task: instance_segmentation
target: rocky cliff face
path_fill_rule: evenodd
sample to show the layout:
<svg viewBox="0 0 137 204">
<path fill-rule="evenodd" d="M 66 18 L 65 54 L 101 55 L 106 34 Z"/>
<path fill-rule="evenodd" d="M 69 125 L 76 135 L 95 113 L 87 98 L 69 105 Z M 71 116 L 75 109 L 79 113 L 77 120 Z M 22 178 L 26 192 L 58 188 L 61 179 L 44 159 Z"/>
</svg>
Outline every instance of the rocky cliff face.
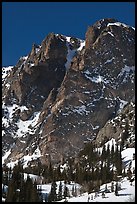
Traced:
<svg viewBox="0 0 137 204">
<path fill-rule="evenodd" d="M 133 115 L 129 120 L 134 120 L 134 107 L 135 87 L 134 81 L 135 63 L 135 30 L 131 27 L 121 23 L 114 19 L 102 19 L 87 29 L 85 41 L 72 37 L 67 37 L 62 35 L 51 33 L 44 39 L 40 46 L 34 45 L 29 55 L 25 57 L 21 57 L 17 64 L 13 67 L 3 68 L 3 121 L 3 135 L 2 139 L 3 145 L 3 156 L 8 150 L 8 156 L 4 157 L 6 162 L 16 161 L 18 159 L 24 160 L 29 155 L 34 161 L 38 160 L 45 164 L 50 161 L 54 163 L 60 163 L 63 158 L 77 154 L 83 147 L 85 142 L 96 141 L 98 145 L 106 138 L 111 137 L 119 139 L 123 129 L 119 129 L 119 124 L 116 123 L 116 129 L 113 133 L 110 121 L 115 120 L 120 114 L 124 114 L 124 106 L 130 107 L 130 111 Z M 131 131 L 134 138 L 134 123 L 133 121 Z"/>
</svg>

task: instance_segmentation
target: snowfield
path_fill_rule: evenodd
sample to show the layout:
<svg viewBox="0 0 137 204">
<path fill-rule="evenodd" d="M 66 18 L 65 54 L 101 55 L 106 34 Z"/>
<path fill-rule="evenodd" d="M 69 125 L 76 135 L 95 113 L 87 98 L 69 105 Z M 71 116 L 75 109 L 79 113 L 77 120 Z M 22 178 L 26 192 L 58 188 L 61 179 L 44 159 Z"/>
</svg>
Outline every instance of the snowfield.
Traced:
<svg viewBox="0 0 137 204">
<path fill-rule="evenodd" d="M 105 186 L 106 184 L 104 184 L 100 187 L 100 191 L 96 196 L 96 193 L 90 193 L 92 194 L 85 193 L 82 195 L 77 197 L 67 198 L 67 201 L 70 202 L 135 202 L 135 180 L 130 186 L 130 181 L 125 178 L 121 181 L 121 190 L 119 191 L 118 192 L 119 195 L 117 197 L 114 192 L 106 193 L 104 198 L 102 198 L 102 193 L 105 189 Z M 107 184 L 108 189 L 110 190 L 111 183 L 107 183 Z M 60 202 L 64 202 L 64 198 L 63 200 L 59 201 Z M 115 182 L 114 183 L 115 185 Z"/>
</svg>

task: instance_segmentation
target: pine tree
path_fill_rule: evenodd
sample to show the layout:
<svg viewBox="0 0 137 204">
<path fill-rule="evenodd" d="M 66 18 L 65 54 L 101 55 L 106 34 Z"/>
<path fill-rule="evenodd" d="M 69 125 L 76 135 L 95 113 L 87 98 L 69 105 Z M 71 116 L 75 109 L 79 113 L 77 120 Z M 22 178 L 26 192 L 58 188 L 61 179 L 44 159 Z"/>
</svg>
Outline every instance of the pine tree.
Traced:
<svg viewBox="0 0 137 204">
<path fill-rule="evenodd" d="M 102 169 L 102 182 L 105 183 L 106 183 L 107 179 L 107 172 L 106 161 L 105 164 Z"/>
<path fill-rule="evenodd" d="M 48 197 L 48 202 L 56 201 L 57 200 L 57 196 L 56 191 L 57 185 L 55 181 L 53 181 L 51 185 L 51 190 Z"/>
<path fill-rule="evenodd" d="M 105 192 L 107 192 L 108 191 L 107 184 L 105 186 Z"/>
<path fill-rule="evenodd" d="M 23 178 L 21 171 L 22 172 L 23 172 L 23 168 L 20 162 L 18 162 L 18 164 L 14 166 L 13 170 L 12 175 L 9 176 L 11 177 L 9 182 L 8 189 L 7 197 L 6 202 L 19 202 L 20 198 L 20 191 Z M 11 172 L 9 173 L 11 174 Z"/>
<path fill-rule="evenodd" d="M 114 192 L 114 182 L 112 180 L 111 185 L 111 192 Z"/>
<path fill-rule="evenodd" d="M 74 187 L 74 183 L 72 186 L 72 196 L 75 196 Z"/>
<path fill-rule="evenodd" d="M 120 175 L 122 174 L 122 164 L 121 151 L 121 146 L 119 149 L 118 145 L 117 143 L 117 145 L 115 155 L 115 165 L 117 170 L 117 174 Z"/>
<path fill-rule="evenodd" d="M 64 197 L 64 198 L 68 197 L 69 193 L 68 187 L 65 185 L 64 188 L 64 195 L 63 193 Z"/>
<path fill-rule="evenodd" d="M 43 202 L 42 190 L 41 186 L 42 185 L 38 186 L 38 190 L 37 188 L 37 184 L 34 184 L 34 185 L 37 190 L 37 193 L 39 198 L 39 202 Z"/>
<path fill-rule="evenodd" d="M 118 182 L 116 182 L 115 189 L 115 195 L 118 196 Z"/>
<path fill-rule="evenodd" d="M 103 161 L 106 160 L 106 155 L 107 157 L 106 150 L 105 143 L 103 146 L 101 158 Z"/>
<path fill-rule="evenodd" d="M 53 174 L 54 176 L 53 172 L 53 168 L 51 162 L 50 163 L 48 169 L 48 179 L 49 177 L 48 182 L 51 182 L 53 179 Z"/>
<path fill-rule="evenodd" d="M 111 154 L 110 152 L 111 156 L 111 164 L 115 165 L 114 164 L 114 156 L 115 158 L 114 153 L 115 155 L 114 150 L 114 143 L 112 143 L 111 150 Z"/>
<path fill-rule="evenodd" d="M 37 190 L 36 184 L 34 183 L 31 189 L 31 190 L 30 194 L 31 192 L 30 197 L 30 202 L 42 202 L 42 198 L 40 196 L 39 192 Z"/>
<path fill-rule="evenodd" d="M 58 194 L 58 200 L 62 200 L 62 182 L 60 181 Z"/>
<path fill-rule="evenodd" d="M 17 200 L 17 194 L 16 189 L 17 191 L 17 186 L 15 182 L 12 180 L 9 182 L 8 188 L 7 197 L 5 201 L 8 202 L 16 202 Z"/>
<path fill-rule="evenodd" d="M 9 179 L 9 175 L 8 177 L 9 173 L 9 169 L 5 164 L 2 169 L 2 182 L 4 185 L 8 185 Z"/>
<path fill-rule="evenodd" d="M 77 193 L 78 195 L 76 184 L 75 186 L 74 193 L 75 197 L 77 197 Z"/>
<path fill-rule="evenodd" d="M 122 151 L 125 144 L 125 142 L 129 136 L 129 125 L 128 120 L 126 120 L 125 127 L 125 129 L 121 136 L 121 145 Z"/>
</svg>

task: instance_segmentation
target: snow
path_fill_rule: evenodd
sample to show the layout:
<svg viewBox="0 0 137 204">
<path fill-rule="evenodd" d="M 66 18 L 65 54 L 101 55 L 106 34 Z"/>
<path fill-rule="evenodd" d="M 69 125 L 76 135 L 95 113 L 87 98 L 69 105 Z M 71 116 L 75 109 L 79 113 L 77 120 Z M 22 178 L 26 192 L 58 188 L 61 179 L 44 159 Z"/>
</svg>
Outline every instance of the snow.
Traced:
<svg viewBox="0 0 137 204">
<path fill-rule="evenodd" d="M 9 150 L 9 151 L 5 153 L 5 154 L 2 158 L 2 164 L 4 164 L 4 161 L 7 159 L 11 152 L 11 150 Z"/>
<path fill-rule="evenodd" d="M 121 152 L 124 164 L 127 170 L 131 162 L 131 170 L 134 170 L 135 168 L 135 160 L 133 160 L 133 154 L 135 154 L 135 148 L 128 148 L 126 149 Z"/>
<path fill-rule="evenodd" d="M 51 183 L 46 184 L 38 185 L 37 184 L 37 188 L 40 187 L 41 187 L 42 191 L 42 194 L 47 194 L 45 193 L 49 194 L 51 189 Z M 76 183 L 72 181 L 71 180 L 69 185 L 67 182 L 66 186 L 69 190 L 70 196 L 72 196 L 72 188 L 74 185 L 77 189 L 77 190 L 81 187 L 80 184 Z M 60 181 L 56 181 L 57 187 L 56 193 L 58 193 L 59 189 L 60 182 L 62 183 L 62 193 L 64 191 L 64 187 L 65 185 L 64 181 Z"/>
<path fill-rule="evenodd" d="M 71 50 L 69 47 L 68 43 L 66 44 L 68 49 L 67 58 L 67 62 L 65 64 L 66 70 L 68 70 L 71 64 L 72 58 L 74 57 L 76 50 Z"/>
<path fill-rule="evenodd" d="M 21 106 L 19 107 L 21 111 L 22 112 L 25 110 L 30 110 L 25 106 Z"/>
<path fill-rule="evenodd" d="M 35 53 L 37 54 L 39 51 L 41 47 L 40 45 L 39 48 L 35 48 Z"/>
<path fill-rule="evenodd" d="M 34 127 L 37 123 L 39 116 L 40 112 L 34 112 L 34 115 L 33 113 L 32 119 L 26 121 L 22 121 L 20 118 L 16 124 L 17 125 L 19 129 L 17 131 L 17 135 L 14 135 L 15 137 L 18 136 L 20 137 L 21 136 L 29 131 L 30 131 L 29 126 L 30 125 Z M 20 106 L 16 104 L 14 104 L 11 106 L 5 106 L 5 105 L 3 102 L 2 108 L 6 110 L 6 112 L 7 112 L 5 116 L 7 117 L 4 118 L 3 116 L 2 123 L 5 127 L 8 127 L 10 122 L 12 122 L 15 111 L 19 109 L 20 109 L 22 113 L 24 110 L 28 110 L 29 109 L 25 106 Z"/>
<path fill-rule="evenodd" d="M 35 160 L 40 157 L 42 156 L 40 151 L 38 146 L 37 148 L 32 155 L 28 155 L 23 157 L 22 159 L 24 160 L 23 164 L 23 168 L 29 167 L 28 166 L 28 162 L 31 161 Z"/>
<path fill-rule="evenodd" d="M 122 26 L 126 28 L 129 28 L 130 27 L 135 30 L 136 29 L 132 27 L 120 22 L 117 22 L 113 23 L 109 23 L 108 22 L 107 27 L 112 25 L 113 26 Z"/>
<path fill-rule="evenodd" d="M 132 184 L 132 187 L 130 184 L 129 180 L 126 179 L 128 178 L 123 178 L 125 179 L 121 180 L 121 190 L 118 191 L 119 196 L 116 196 L 114 192 L 106 193 L 105 194 L 105 198 L 102 198 L 102 193 L 105 189 L 106 184 L 104 184 L 100 187 L 100 191 L 97 194 L 97 196 L 95 196 L 95 192 L 93 193 L 88 194 L 87 192 L 82 194 L 83 195 L 79 195 L 76 197 L 68 198 L 67 196 L 67 201 L 70 202 L 113 202 L 128 202 L 135 199 L 135 180 Z M 111 188 L 111 183 L 107 183 L 107 187 L 109 191 Z M 63 200 L 57 202 L 64 202 L 64 198 Z M 116 182 L 114 180 L 114 187 Z M 93 200 L 90 199 L 93 198 Z"/>
<path fill-rule="evenodd" d="M 104 64 L 105 64 L 109 63 L 113 61 L 113 59 L 115 59 L 113 56 L 112 58 L 107 60 Z"/>
<path fill-rule="evenodd" d="M 99 75 L 95 77 L 90 77 L 85 74 L 85 77 L 91 81 L 97 83 L 101 83 L 103 81 L 103 77 Z"/>
<path fill-rule="evenodd" d="M 30 63 L 29 66 L 32 67 L 34 66 L 34 63 Z"/>
<path fill-rule="evenodd" d="M 135 181 L 132 182 L 132 185 L 130 185 L 130 181 L 129 181 L 126 176 L 125 178 L 122 178 L 118 183 L 121 187 L 121 188 L 118 192 L 118 196 L 115 195 L 115 192 L 111 192 L 111 187 L 111 183 L 112 182 L 101 185 L 100 188 L 99 192 L 95 192 L 91 193 L 90 194 L 86 192 L 82 194 L 80 194 L 80 188 L 81 186 L 79 184 L 72 181 L 71 180 L 70 184 L 66 184 L 66 186 L 69 190 L 69 192 L 70 196 L 66 198 L 68 202 L 113 202 L 133 202 L 135 198 Z M 43 197 L 46 197 L 43 195 L 49 194 L 51 189 L 51 183 L 46 184 L 38 185 L 37 186 L 38 189 L 40 187 L 42 190 Z M 77 192 L 77 196 L 75 197 L 72 196 L 72 187 L 75 186 L 76 186 Z M 105 193 L 105 196 L 106 197 L 102 198 L 102 192 L 106 191 L 105 190 L 105 186 L 107 185 L 107 189 L 110 191 L 109 193 Z M 60 181 L 56 181 L 57 187 L 56 194 L 57 192 L 58 194 Z M 63 192 L 65 184 L 64 185 L 64 181 L 61 181 L 62 185 L 62 192 Z M 64 199 L 55 202 L 63 202 L 66 200 Z M 113 181 L 115 188 L 116 181 Z M 35 176 L 34 178 L 36 178 Z"/>
<path fill-rule="evenodd" d="M 122 73 L 126 72 L 135 71 L 135 66 L 129 66 L 125 65 L 124 69 L 123 67 L 121 71 Z"/>
<path fill-rule="evenodd" d="M 81 106 L 75 106 L 73 110 L 74 113 L 77 113 L 81 115 L 86 114 L 87 115 L 91 112 L 86 110 L 86 106 L 84 105 Z"/>
<path fill-rule="evenodd" d="M 82 41 L 81 39 L 81 44 L 79 48 L 76 50 L 81 51 L 85 45 L 85 41 L 84 40 Z"/>
<path fill-rule="evenodd" d="M 114 36 L 114 34 L 112 32 L 108 32 L 108 34 L 110 34 L 113 38 Z"/>
<path fill-rule="evenodd" d="M 23 56 L 22 59 L 26 61 L 28 57 L 28 54 L 27 56 Z"/>
<path fill-rule="evenodd" d="M 114 152 L 116 149 L 116 140 L 113 138 L 104 144 L 107 151 L 108 144 L 109 146 L 110 152 L 112 148 L 112 145 L 114 145 Z M 104 147 L 100 147 L 99 146 L 98 151 L 102 152 L 103 148 Z"/>
<path fill-rule="evenodd" d="M 18 160 L 17 160 L 15 161 L 14 161 L 7 163 L 7 166 L 12 169 L 13 169 L 14 166 L 18 164 Z"/>
<path fill-rule="evenodd" d="M 80 40 L 79 38 L 80 44 L 80 45 L 78 49 L 72 49 L 74 50 L 70 49 L 70 43 L 71 45 L 70 41 L 71 37 L 65 36 L 64 36 L 66 39 L 66 45 L 68 49 L 67 58 L 67 62 L 65 64 L 66 70 L 68 70 L 71 64 L 72 60 L 75 55 L 77 51 L 81 51 L 85 45 L 85 41 L 84 40 Z"/>
<path fill-rule="evenodd" d="M 28 166 L 28 162 L 31 161 L 36 160 L 40 157 L 42 156 L 40 150 L 38 146 L 37 148 L 33 153 L 32 155 L 28 155 L 24 156 L 20 159 L 23 163 L 23 168 L 29 167 Z M 7 165 L 10 169 L 10 166 L 12 168 L 17 164 L 19 160 L 15 160 L 17 161 L 12 161 L 7 164 Z M 3 156 L 5 157 L 2 157 L 3 162 L 9 155 L 11 153 L 10 150 Z"/>
<path fill-rule="evenodd" d="M 17 125 L 19 129 L 18 128 L 16 137 L 21 137 L 26 133 L 31 131 L 29 127 L 30 127 L 30 126 L 34 128 L 35 124 L 36 126 L 39 118 L 40 112 L 34 112 L 34 118 L 32 119 L 26 120 L 28 121 L 23 121 L 20 119 L 17 123 Z"/>
<path fill-rule="evenodd" d="M 12 69 L 13 67 L 14 66 L 10 66 L 6 67 L 2 67 L 2 79 L 5 79 L 8 75 Z"/>
<path fill-rule="evenodd" d="M 86 78 L 90 80 L 92 82 L 97 83 L 101 83 L 101 82 L 105 84 L 110 84 L 110 80 L 109 80 L 105 78 L 99 74 L 95 76 L 92 75 L 89 71 L 90 70 L 87 70 L 82 73 L 84 73 Z M 114 57 L 111 59 L 106 61 L 105 64 L 110 63 L 114 58 Z"/>
<path fill-rule="evenodd" d="M 120 111 L 123 110 L 124 106 L 129 102 L 124 100 L 123 100 L 119 98 L 120 102 L 120 106 L 118 111 L 116 112 L 118 113 L 122 112 Z"/>
<path fill-rule="evenodd" d="M 132 72 L 136 71 L 135 70 L 135 66 L 129 66 L 125 65 L 121 70 L 119 74 L 118 73 L 118 77 L 120 77 L 124 75 L 124 77 L 122 81 L 125 83 L 126 83 L 128 76 L 129 78 L 129 73 Z"/>
<path fill-rule="evenodd" d="M 71 37 L 65 36 L 68 43 L 69 42 L 70 42 Z"/>
</svg>

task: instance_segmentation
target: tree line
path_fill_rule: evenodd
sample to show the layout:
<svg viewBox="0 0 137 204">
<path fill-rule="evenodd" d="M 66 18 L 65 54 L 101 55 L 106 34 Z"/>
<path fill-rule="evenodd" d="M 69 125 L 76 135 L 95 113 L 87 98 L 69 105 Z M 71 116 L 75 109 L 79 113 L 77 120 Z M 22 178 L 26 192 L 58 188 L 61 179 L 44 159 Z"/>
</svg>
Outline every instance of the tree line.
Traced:
<svg viewBox="0 0 137 204">
<path fill-rule="evenodd" d="M 6 202 L 29 202 L 33 201 L 38 202 L 42 202 L 42 196 L 41 189 L 37 189 L 37 181 L 33 181 L 28 175 L 26 180 L 24 180 L 24 173 L 38 175 L 42 177 L 42 183 L 44 184 L 48 183 L 52 183 L 50 192 L 48 196 L 45 200 L 49 202 L 57 200 L 62 200 L 60 199 L 65 198 L 69 195 L 69 191 L 66 185 L 62 191 L 62 183 L 60 183 L 59 188 L 58 195 L 56 192 L 56 181 L 63 181 L 69 184 L 71 180 L 82 185 L 81 192 L 88 192 L 90 193 L 94 191 L 99 191 L 101 185 L 108 182 L 114 181 L 118 181 L 119 176 L 126 176 L 125 170 L 122 164 L 121 152 L 121 148 L 117 143 L 115 147 L 113 143 L 110 149 L 109 143 L 107 146 L 104 144 L 102 148 L 98 148 L 92 143 L 87 143 L 84 148 L 84 149 L 80 151 L 76 163 L 76 159 L 72 157 L 63 162 L 66 163 L 66 169 L 59 165 L 55 167 L 51 163 L 48 165 L 44 165 L 40 163 L 38 166 L 34 166 L 33 168 L 29 166 L 23 170 L 23 165 L 20 161 L 17 166 L 16 164 L 13 169 L 9 168 L 5 165 L 2 169 L 2 183 L 8 186 L 8 190 L 6 194 Z M 76 196 L 76 191 L 72 190 L 72 194 Z"/>
</svg>

